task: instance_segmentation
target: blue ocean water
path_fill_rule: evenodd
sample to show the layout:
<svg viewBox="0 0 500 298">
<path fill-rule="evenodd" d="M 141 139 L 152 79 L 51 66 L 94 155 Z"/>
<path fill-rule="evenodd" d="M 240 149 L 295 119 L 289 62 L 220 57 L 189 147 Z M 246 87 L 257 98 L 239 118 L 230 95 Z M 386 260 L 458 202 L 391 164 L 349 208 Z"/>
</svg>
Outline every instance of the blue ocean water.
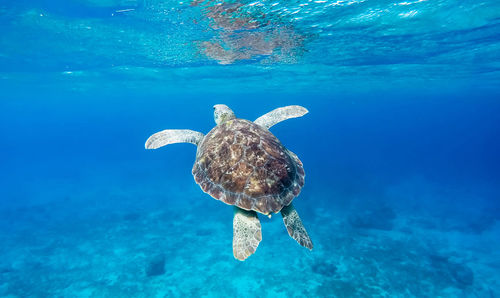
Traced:
<svg viewBox="0 0 500 298">
<path fill-rule="evenodd" d="M 500 297 L 500 1 L 419 0 L 398 2 L 381 0 L 328 1 L 191 1 L 128 0 L 0 1 L 0 259 L 0 297 L 247 297 L 261 295 L 268 297 Z M 197 147 L 190 144 L 173 144 L 154 150 L 143 149 L 148 136 L 163 129 L 192 129 L 205 134 L 215 126 L 212 106 L 223 103 L 232 108 L 238 118 L 253 120 L 278 107 L 298 104 L 310 110 L 306 116 L 277 124 L 269 130 L 303 161 L 307 182 L 294 204 L 315 246 L 310 252 L 289 237 L 280 215 L 260 216 L 263 239 L 255 253 L 243 262 L 234 259 L 232 249 L 233 208 L 204 194 L 191 175 Z"/>
</svg>

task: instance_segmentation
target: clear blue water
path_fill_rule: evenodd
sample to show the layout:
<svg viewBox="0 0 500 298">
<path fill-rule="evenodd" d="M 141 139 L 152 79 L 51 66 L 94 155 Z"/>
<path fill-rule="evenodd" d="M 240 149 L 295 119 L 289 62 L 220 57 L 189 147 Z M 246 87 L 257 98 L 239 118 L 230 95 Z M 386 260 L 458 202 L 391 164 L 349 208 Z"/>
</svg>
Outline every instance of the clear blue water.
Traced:
<svg viewBox="0 0 500 298">
<path fill-rule="evenodd" d="M 403 2 L 381 1 L 204 1 L 110 0 L 30 1 L 0 1 L 0 244 L 0 297 L 225 297 L 262 295 L 274 297 L 500 297 L 500 1 L 425 1 Z M 279 213 L 270 219 L 261 215 L 263 239 L 255 254 L 242 263 L 232 256 L 232 208 L 205 195 L 190 176 L 197 148 L 190 144 L 170 145 L 157 150 L 144 150 L 144 142 L 152 133 L 169 128 L 186 128 L 206 133 L 214 126 L 212 106 L 219 103 L 229 104 L 238 117 L 252 120 L 277 107 L 294 104 L 308 107 L 310 114 L 275 125 L 270 130 L 304 162 L 307 183 L 294 203 L 315 246 L 311 252 L 299 246 L 287 234 Z"/>
</svg>

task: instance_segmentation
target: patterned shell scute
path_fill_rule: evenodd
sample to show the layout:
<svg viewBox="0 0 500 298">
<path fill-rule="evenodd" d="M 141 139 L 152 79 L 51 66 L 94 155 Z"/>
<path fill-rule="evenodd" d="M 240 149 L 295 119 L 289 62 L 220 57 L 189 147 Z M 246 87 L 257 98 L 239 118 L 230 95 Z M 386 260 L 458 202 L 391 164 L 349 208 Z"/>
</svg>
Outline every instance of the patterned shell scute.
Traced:
<svg viewBox="0 0 500 298">
<path fill-rule="evenodd" d="M 304 182 L 304 171 L 301 162 L 295 154 L 285 148 L 276 137 L 265 128 L 246 120 L 236 119 L 224 123 L 217 126 L 208 133 L 198 148 L 196 159 L 192 172 L 196 181 L 202 189 L 213 197 L 228 204 L 237 206 L 246 210 L 253 210 L 265 214 L 276 213 L 286 206 L 299 194 Z"/>
</svg>

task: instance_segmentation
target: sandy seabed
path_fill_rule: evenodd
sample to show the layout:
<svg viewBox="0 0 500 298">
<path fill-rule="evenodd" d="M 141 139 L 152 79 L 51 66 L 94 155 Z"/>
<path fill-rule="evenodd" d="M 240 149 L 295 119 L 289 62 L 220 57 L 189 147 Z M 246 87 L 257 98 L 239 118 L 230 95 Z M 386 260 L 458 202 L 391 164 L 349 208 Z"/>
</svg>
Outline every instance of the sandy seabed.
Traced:
<svg viewBox="0 0 500 298">
<path fill-rule="evenodd" d="M 232 253 L 232 208 L 207 196 L 192 181 L 172 182 L 159 189 L 152 185 L 122 183 L 60 189 L 54 199 L 22 206 L 2 208 L 0 222 L 0 297 L 254 297 L 258 295 L 268 297 L 500 297 L 500 226 L 498 219 L 486 220 L 481 217 L 467 221 L 452 217 L 434 216 L 415 210 L 402 210 L 388 200 L 382 204 L 363 204 L 358 200 L 316 188 L 306 189 L 294 203 L 315 245 L 313 252 L 301 247 L 288 236 L 279 214 L 270 218 L 260 216 L 263 229 L 263 239 L 256 253 L 244 262 L 234 260 Z M 49 196 L 52 191 L 48 189 L 39 196 Z M 400 195 L 411 196 L 406 188 Z"/>
</svg>

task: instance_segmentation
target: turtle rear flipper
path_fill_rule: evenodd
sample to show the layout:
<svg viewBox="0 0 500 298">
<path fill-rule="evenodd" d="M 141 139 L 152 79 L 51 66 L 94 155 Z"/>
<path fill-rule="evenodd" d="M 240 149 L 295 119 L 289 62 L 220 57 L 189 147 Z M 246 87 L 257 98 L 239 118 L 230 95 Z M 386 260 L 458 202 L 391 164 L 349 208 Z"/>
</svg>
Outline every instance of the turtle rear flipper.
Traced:
<svg viewBox="0 0 500 298">
<path fill-rule="evenodd" d="M 192 130 L 168 129 L 156 133 L 150 136 L 147 140 L 145 146 L 146 149 L 156 149 L 163 146 L 170 144 L 177 143 L 190 143 L 198 145 L 200 141 L 204 138 L 204 134 Z"/>
<path fill-rule="evenodd" d="M 262 238 L 261 229 L 261 225 L 256 212 L 254 211 L 247 211 L 237 207 L 234 208 L 233 231 L 233 254 L 236 259 L 243 261 L 255 252 Z"/>
<path fill-rule="evenodd" d="M 300 245 L 305 247 L 311 250 L 313 249 L 313 244 L 305 228 L 302 223 L 301 219 L 292 204 L 283 207 L 281 211 L 284 223 L 290 236 L 297 241 Z"/>
</svg>

